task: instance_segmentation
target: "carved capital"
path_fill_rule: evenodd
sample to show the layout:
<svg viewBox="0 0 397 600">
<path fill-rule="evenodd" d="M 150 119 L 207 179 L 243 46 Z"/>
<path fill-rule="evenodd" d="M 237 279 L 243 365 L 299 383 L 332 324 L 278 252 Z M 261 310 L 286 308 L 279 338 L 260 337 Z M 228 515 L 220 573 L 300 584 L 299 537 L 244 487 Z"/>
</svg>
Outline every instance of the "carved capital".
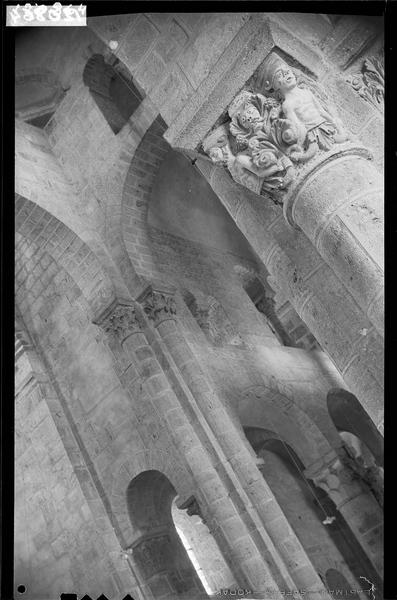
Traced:
<svg viewBox="0 0 397 600">
<path fill-rule="evenodd" d="M 156 536 L 143 538 L 136 542 L 132 548 L 132 553 L 142 572 L 144 577 L 148 578 L 161 571 L 169 570 L 172 565 L 172 548 L 170 536 L 167 534 L 156 535 Z"/>
<path fill-rule="evenodd" d="M 128 337 L 132 334 L 142 331 L 142 326 L 137 317 L 135 308 L 133 304 L 116 300 L 100 315 L 100 317 L 93 322 L 102 328 L 106 334 L 114 336 L 122 343 Z"/>
<path fill-rule="evenodd" d="M 361 71 L 348 76 L 347 81 L 358 94 L 362 98 L 383 112 L 384 100 L 384 71 L 383 58 L 369 57 L 363 62 Z"/>
<path fill-rule="evenodd" d="M 354 471 L 348 460 L 341 456 L 326 465 L 319 471 L 311 475 L 307 474 L 309 478 L 313 480 L 316 485 L 326 491 L 337 507 L 339 509 L 346 503 L 365 491 L 362 487 L 358 473 Z"/>
<path fill-rule="evenodd" d="M 197 500 L 194 496 L 190 496 L 186 501 L 178 505 L 178 509 L 179 508 L 183 510 L 186 510 L 188 515 L 190 516 L 195 515 L 199 516 L 202 522 L 206 524 L 206 522 L 202 514 L 202 512 L 199 504 Z"/>
<path fill-rule="evenodd" d="M 260 94 L 243 89 L 232 101 L 228 110 L 230 121 L 216 128 L 203 140 L 203 150 L 211 159 L 213 163 L 226 167 L 233 179 L 257 194 L 270 198 L 277 204 L 283 204 L 285 195 L 295 184 L 301 166 L 312 161 L 315 156 L 326 153 L 347 140 L 349 136 L 329 99 L 323 89 L 316 83 L 293 69 L 277 55 L 269 55 L 262 65 L 260 81 Z"/>
<path fill-rule="evenodd" d="M 159 325 L 163 321 L 176 318 L 177 311 L 174 296 L 174 290 L 154 289 L 153 286 L 149 286 L 137 300 L 142 304 L 145 313 L 151 321 L 153 321 L 155 325 Z"/>
</svg>

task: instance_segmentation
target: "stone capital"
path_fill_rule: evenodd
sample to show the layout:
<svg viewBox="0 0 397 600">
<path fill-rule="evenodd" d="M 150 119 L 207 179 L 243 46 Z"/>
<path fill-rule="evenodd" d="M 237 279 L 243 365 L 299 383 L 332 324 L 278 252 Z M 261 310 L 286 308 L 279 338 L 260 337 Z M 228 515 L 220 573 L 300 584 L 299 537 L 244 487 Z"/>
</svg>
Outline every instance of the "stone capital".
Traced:
<svg viewBox="0 0 397 600">
<path fill-rule="evenodd" d="M 142 331 L 142 325 L 138 320 L 135 307 L 133 301 L 115 299 L 93 322 L 104 330 L 106 334 L 114 336 L 122 343 L 131 335 Z"/>
<path fill-rule="evenodd" d="M 195 515 L 199 516 L 202 522 L 207 523 L 203 517 L 202 513 L 201 508 L 195 496 L 190 496 L 186 501 L 177 504 L 179 509 L 186 510 L 188 515 L 191 516 Z"/>
<path fill-rule="evenodd" d="M 168 533 L 159 533 L 154 535 L 148 535 L 141 538 L 132 545 L 132 554 L 139 565 L 145 577 L 150 577 L 161 571 L 168 570 L 172 564 L 171 539 Z"/>
<path fill-rule="evenodd" d="M 343 505 L 351 500 L 365 491 L 361 485 L 359 475 L 352 469 L 351 465 L 341 456 L 332 459 L 330 462 L 325 463 L 317 470 L 311 469 L 307 469 L 305 473 L 308 478 L 312 480 L 315 484 L 326 492 L 334 502 L 339 510 Z"/>
<path fill-rule="evenodd" d="M 150 284 L 137 299 L 137 300 L 142 306 L 145 313 L 148 317 L 156 326 L 167 320 L 176 320 L 176 305 L 174 296 L 175 292 L 175 288 L 171 288 L 160 285 Z"/>
</svg>

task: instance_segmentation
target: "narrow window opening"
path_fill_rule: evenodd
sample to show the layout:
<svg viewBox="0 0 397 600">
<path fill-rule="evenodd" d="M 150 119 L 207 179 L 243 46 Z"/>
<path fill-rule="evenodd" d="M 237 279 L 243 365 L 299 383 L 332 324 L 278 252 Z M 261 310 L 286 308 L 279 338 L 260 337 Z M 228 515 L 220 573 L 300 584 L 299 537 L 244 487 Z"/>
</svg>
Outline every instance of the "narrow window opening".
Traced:
<svg viewBox="0 0 397 600">
<path fill-rule="evenodd" d="M 124 126 L 141 103 L 142 97 L 132 80 L 115 68 L 115 65 L 111 65 L 105 62 L 104 57 L 99 54 L 95 54 L 88 61 L 83 73 L 83 80 L 96 104 L 114 133 L 117 134 Z"/>
</svg>

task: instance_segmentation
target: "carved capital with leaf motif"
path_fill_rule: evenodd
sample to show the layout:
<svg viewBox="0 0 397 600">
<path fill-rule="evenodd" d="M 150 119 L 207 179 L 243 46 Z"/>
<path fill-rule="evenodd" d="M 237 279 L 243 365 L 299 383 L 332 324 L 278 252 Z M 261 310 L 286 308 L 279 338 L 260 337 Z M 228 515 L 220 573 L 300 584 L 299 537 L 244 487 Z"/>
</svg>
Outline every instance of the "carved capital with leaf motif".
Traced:
<svg viewBox="0 0 397 600">
<path fill-rule="evenodd" d="M 142 331 L 142 325 L 138 320 L 134 304 L 116 300 L 94 321 L 95 324 L 100 326 L 105 332 L 107 334 L 116 337 L 122 344 L 130 335 Z"/>
<path fill-rule="evenodd" d="M 175 320 L 177 311 L 174 296 L 174 290 L 154 289 L 151 284 L 139 297 L 138 300 L 141 304 L 145 313 L 148 317 L 156 326 L 166 320 Z"/>
</svg>

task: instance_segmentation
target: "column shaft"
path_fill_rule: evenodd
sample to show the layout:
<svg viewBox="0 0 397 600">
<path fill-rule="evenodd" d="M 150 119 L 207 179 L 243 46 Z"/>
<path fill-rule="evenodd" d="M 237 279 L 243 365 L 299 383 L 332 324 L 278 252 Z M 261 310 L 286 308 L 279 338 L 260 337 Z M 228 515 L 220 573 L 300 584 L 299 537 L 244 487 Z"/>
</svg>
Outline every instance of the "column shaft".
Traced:
<svg viewBox="0 0 397 600">
<path fill-rule="evenodd" d="M 194 415 L 187 410 L 186 403 L 170 384 L 166 356 L 161 356 L 161 365 L 148 341 L 146 334 L 151 335 L 139 310 L 132 304 L 114 302 L 95 322 L 103 327 L 108 334 L 117 336 L 125 352 L 143 378 L 143 384 L 150 395 L 159 415 L 159 419 L 166 423 L 179 454 L 183 457 L 197 484 L 199 492 L 206 499 L 211 499 L 203 509 L 206 520 L 211 523 L 213 536 L 221 540 L 220 547 L 227 548 L 226 558 L 235 576 L 238 587 L 255 590 L 273 589 L 275 598 L 281 598 L 280 590 L 290 590 L 295 589 L 294 583 L 272 547 L 261 554 L 258 549 L 264 545 L 263 538 L 259 532 L 255 535 L 252 531 L 252 525 L 245 512 L 247 507 L 232 498 L 221 474 L 222 468 L 215 449 L 202 434 L 200 422 L 205 420 L 199 414 Z M 136 389 L 131 382 L 130 394 L 136 393 Z M 127 375 L 124 379 L 127 390 L 130 386 Z M 174 321 L 169 322 L 175 327 Z"/>
<path fill-rule="evenodd" d="M 306 476 L 311 479 L 320 487 L 326 491 L 335 504 L 371 562 L 379 575 L 383 576 L 383 515 L 379 505 L 365 484 L 357 475 L 343 458 L 331 459 L 328 464 L 321 466 L 319 471 L 314 464 L 306 471 Z"/>
<path fill-rule="evenodd" d="M 269 557 L 269 548 L 273 547 L 282 560 L 281 568 L 285 571 L 285 565 L 290 576 L 293 589 L 304 589 L 311 592 L 315 599 L 325 594 L 322 582 L 289 524 L 285 516 L 257 467 L 255 457 L 241 438 L 240 432 L 235 427 L 221 401 L 216 395 L 178 327 L 176 320 L 168 315 L 162 318 L 152 312 L 151 306 L 157 302 L 151 300 L 147 311 L 154 321 L 160 335 L 191 392 L 199 411 L 210 425 L 209 440 L 211 444 L 221 446 L 220 453 L 225 457 L 222 464 L 217 467 L 218 472 L 230 480 L 231 489 L 229 496 L 234 496 L 245 515 L 245 520 L 251 530 L 254 526 L 269 538 L 265 546 L 259 535 L 256 536 L 258 546 L 265 557 Z M 256 523 L 249 506 L 253 506 L 260 518 Z M 154 292 L 150 290 L 148 296 L 167 296 L 162 292 Z M 248 539 L 244 542 L 249 549 Z M 145 294 L 140 301 L 145 302 Z M 249 562 L 249 553 L 245 562 Z"/>
<path fill-rule="evenodd" d="M 346 382 L 347 386 L 358 398 L 377 426 L 383 417 L 383 341 L 365 314 L 343 284 L 319 255 L 303 233 L 289 228 L 279 208 L 267 200 L 236 184 L 225 170 L 215 166 L 205 159 L 198 159 L 196 164 L 236 223 L 266 267 L 277 287 L 289 301 L 334 363 Z"/>
<path fill-rule="evenodd" d="M 324 260 L 331 268 L 382 336 L 384 331 L 383 310 L 383 182 L 380 174 L 368 159 L 368 152 L 359 147 L 348 147 L 344 150 L 336 149 L 308 165 L 308 172 L 299 176 L 297 184 L 293 186 L 284 205 L 284 211 L 289 221 L 300 228 L 308 237 Z"/>
</svg>

